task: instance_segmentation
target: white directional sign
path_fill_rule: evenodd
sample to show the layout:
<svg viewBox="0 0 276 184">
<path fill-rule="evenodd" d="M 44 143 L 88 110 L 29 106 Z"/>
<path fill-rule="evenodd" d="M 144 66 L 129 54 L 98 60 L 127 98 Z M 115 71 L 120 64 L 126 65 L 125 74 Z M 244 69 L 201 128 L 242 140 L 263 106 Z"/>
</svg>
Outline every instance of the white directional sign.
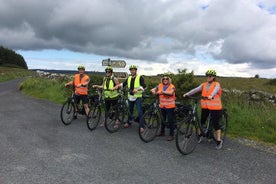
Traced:
<svg viewBox="0 0 276 184">
<path fill-rule="evenodd" d="M 125 79 L 126 78 L 128 77 L 128 73 L 126 72 L 113 72 L 114 77 L 121 78 Z"/>
<path fill-rule="evenodd" d="M 102 60 L 102 66 L 110 66 L 114 68 L 125 68 L 126 64 L 127 63 L 123 60 L 118 60 L 104 59 L 106 60 Z"/>
</svg>

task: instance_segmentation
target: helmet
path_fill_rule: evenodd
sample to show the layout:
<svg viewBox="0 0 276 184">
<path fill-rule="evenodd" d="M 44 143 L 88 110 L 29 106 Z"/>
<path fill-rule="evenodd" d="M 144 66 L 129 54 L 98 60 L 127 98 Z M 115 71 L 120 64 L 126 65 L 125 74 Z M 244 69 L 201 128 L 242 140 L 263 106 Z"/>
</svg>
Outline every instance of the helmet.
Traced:
<svg viewBox="0 0 276 184">
<path fill-rule="evenodd" d="M 113 68 L 111 66 L 107 66 L 105 69 L 105 71 L 110 70 L 112 72 L 113 72 Z"/>
<path fill-rule="evenodd" d="M 210 69 L 206 71 L 205 75 L 207 76 L 211 75 L 212 76 L 216 76 L 216 71 L 212 69 Z"/>
<path fill-rule="evenodd" d="M 79 65 L 78 68 L 78 70 L 85 70 L 85 66 L 83 65 Z"/>
<path fill-rule="evenodd" d="M 134 69 L 138 70 L 137 69 L 137 66 L 135 65 L 131 65 L 129 68 L 129 70 Z"/>
</svg>

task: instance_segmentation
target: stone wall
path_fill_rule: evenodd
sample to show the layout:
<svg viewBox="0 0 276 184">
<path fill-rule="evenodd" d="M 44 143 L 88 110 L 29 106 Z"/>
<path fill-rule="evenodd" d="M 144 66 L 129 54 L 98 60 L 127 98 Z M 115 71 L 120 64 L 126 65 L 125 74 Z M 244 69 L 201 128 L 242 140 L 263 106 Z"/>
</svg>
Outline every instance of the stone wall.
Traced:
<svg viewBox="0 0 276 184">
<path fill-rule="evenodd" d="M 273 94 L 262 91 L 256 90 L 243 91 L 235 89 L 230 89 L 232 90 L 227 89 L 223 89 L 223 92 L 227 94 L 228 93 L 234 94 L 240 96 L 244 96 L 248 101 L 257 102 L 268 102 L 272 103 L 276 105 L 276 94 Z"/>
</svg>

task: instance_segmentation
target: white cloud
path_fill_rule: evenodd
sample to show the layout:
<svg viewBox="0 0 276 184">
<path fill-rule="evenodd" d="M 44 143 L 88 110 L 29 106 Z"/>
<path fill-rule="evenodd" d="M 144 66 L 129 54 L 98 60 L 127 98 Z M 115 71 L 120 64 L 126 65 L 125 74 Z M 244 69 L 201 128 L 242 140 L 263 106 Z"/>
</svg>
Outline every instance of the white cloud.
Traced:
<svg viewBox="0 0 276 184">
<path fill-rule="evenodd" d="M 145 71 L 160 65 L 162 70 L 173 64 L 169 57 L 176 56 L 180 62 L 189 66 L 188 62 L 198 61 L 201 69 L 207 64 L 212 63 L 219 66 L 228 64 L 232 67 L 239 66 L 247 66 L 248 71 L 237 71 L 232 74 L 251 75 L 250 71 L 269 71 L 276 67 L 276 27 L 276 2 L 271 0 L 234 0 L 230 1 L 212 0 L 189 1 L 169 0 L 157 0 L 153 1 L 141 0 L 126 1 L 122 0 L 70 0 L 42 1 L 32 0 L 10 1 L 0 0 L 0 45 L 17 50 L 40 50 L 45 49 L 68 50 L 76 52 L 93 54 L 105 57 L 124 58 L 130 61 L 141 61 L 146 64 Z"/>
</svg>

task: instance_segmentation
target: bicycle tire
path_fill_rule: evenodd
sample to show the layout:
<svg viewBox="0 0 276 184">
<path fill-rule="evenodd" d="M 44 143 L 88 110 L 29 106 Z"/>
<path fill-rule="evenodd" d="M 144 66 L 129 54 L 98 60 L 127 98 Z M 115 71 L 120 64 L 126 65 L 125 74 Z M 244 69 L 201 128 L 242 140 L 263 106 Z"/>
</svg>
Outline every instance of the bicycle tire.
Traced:
<svg viewBox="0 0 276 184">
<path fill-rule="evenodd" d="M 117 124 L 114 123 L 116 123 L 116 119 L 117 121 L 119 116 L 117 113 L 117 112 L 120 113 L 120 110 L 119 112 L 116 110 L 118 106 L 113 106 L 113 108 L 112 106 L 108 112 L 106 112 L 105 116 L 105 120 L 104 125 L 106 129 L 109 133 L 113 133 L 116 132 L 120 129 L 121 125 L 118 121 L 117 122 Z"/>
<path fill-rule="evenodd" d="M 61 120 L 64 125 L 70 125 L 74 118 L 75 107 L 72 101 L 71 100 L 67 100 L 62 106 L 60 113 Z"/>
<path fill-rule="evenodd" d="M 117 110 L 119 113 L 118 112 L 118 117 L 119 121 L 123 124 L 125 122 L 127 122 L 128 115 L 129 109 L 128 111 L 127 103 L 126 105 L 123 101 L 123 104 L 118 104 L 118 106 L 119 106 Z"/>
<path fill-rule="evenodd" d="M 142 141 L 146 143 L 151 142 L 155 138 L 157 133 L 160 128 L 161 120 L 157 113 L 156 113 L 153 111 L 146 111 L 143 116 L 143 117 L 145 121 L 145 127 L 143 132 L 140 132 L 139 130 L 139 136 Z"/>
<path fill-rule="evenodd" d="M 197 129 L 195 125 L 195 122 L 192 121 L 191 117 L 187 117 L 183 122 L 177 129 L 175 138 L 177 150 L 182 154 L 185 155 L 189 154 L 192 152 L 193 152 L 197 145 Z"/>
<path fill-rule="evenodd" d="M 97 127 L 101 118 L 101 108 L 98 106 L 94 106 L 94 105 L 90 107 L 89 115 L 88 113 L 86 124 L 87 122 L 87 128 L 91 131 L 95 130 Z"/>
</svg>

